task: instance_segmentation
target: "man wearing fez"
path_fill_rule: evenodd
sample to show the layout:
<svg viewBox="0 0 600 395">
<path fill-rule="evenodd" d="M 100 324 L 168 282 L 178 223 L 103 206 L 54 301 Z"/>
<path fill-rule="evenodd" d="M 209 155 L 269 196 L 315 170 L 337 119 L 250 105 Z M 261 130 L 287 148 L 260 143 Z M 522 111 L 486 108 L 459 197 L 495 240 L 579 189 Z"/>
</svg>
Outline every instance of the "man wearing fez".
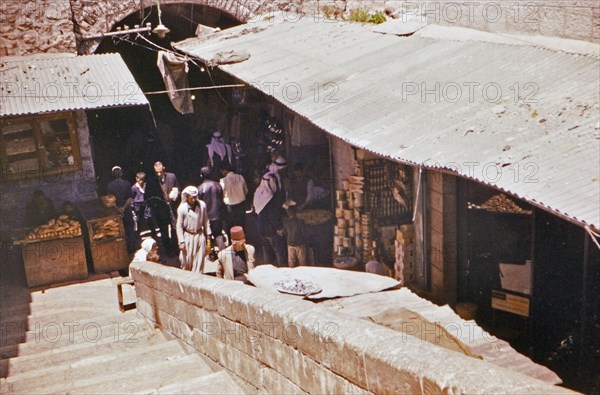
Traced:
<svg viewBox="0 0 600 395">
<path fill-rule="evenodd" d="M 223 250 L 218 253 L 218 261 L 217 276 L 226 279 L 247 282 L 246 275 L 249 271 L 253 269 L 255 260 L 254 256 L 255 250 L 253 246 L 246 243 L 244 229 L 240 226 L 234 226 L 230 230 L 232 245 Z"/>
</svg>

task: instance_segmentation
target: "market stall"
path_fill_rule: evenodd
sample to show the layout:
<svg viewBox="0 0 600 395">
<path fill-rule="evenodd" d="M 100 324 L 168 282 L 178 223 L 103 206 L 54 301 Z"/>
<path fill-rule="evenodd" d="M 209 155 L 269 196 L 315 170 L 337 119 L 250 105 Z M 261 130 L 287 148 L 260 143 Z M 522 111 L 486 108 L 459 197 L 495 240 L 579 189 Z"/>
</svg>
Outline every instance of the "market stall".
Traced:
<svg viewBox="0 0 600 395">
<path fill-rule="evenodd" d="M 374 159 L 356 158 L 354 174 L 343 181 L 341 190 L 336 191 L 336 224 L 334 228 L 334 252 L 339 257 L 355 257 L 358 261 L 357 267 L 362 268 L 365 263 L 376 258 L 391 267 L 398 262 L 399 257 L 403 259 L 404 255 L 398 253 L 398 232 L 404 224 L 410 224 L 412 212 L 411 172 L 409 168 L 383 159 Z"/>
<path fill-rule="evenodd" d="M 332 236 L 331 232 L 331 228 L 332 213 L 326 210 L 310 209 L 298 212 L 297 216 L 305 225 L 307 239 L 308 255 L 308 264 L 315 265 L 323 265 L 331 261 L 331 240 Z"/>
<path fill-rule="evenodd" d="M 93 201 L 81 205 L 80 209 L 86 222 L 94 271 L 96 273 L 103 273 L 118 270 L 126 269 L 129 264 L 129 259 L 128 255 L 122 216 L 121 212 L 115 207 L 106 207 L 98 201 Z"/>
<path fill-rule="evenodd" d="M 14 244 L 21 245 L 22 256 L 26 277 L 27 285 L 30 287 L 53 284 L 86 278 L 88 274 L 84 243 L 80 223 L 63 214 L 56 219 L 52 219 L 46 224 L 33 228 L 19 229 L 14 232 Z"/>
</svg>

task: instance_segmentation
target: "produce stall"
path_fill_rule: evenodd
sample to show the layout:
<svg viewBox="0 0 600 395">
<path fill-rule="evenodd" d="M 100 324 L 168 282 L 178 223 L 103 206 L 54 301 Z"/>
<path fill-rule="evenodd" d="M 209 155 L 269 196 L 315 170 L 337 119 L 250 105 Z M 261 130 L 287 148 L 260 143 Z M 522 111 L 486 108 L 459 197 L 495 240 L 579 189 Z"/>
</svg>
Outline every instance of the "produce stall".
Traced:
<svg viewBox="0 0 600 395">
<path fill-rule="evenodd" d="M 83 237 L 80 223 L 63 214 L 56 219 L 52 219 L 48 223 L 32 229 L 22 229 L 14 231 L 14 244 L 21 245 L 22 256 L 28 287 L 47 285 L 74 280 L 86 279 L 88 275 Z"/>
<path fill-rule="evenodd" d="M 86 221 L 94 270 L 95 273 L 103 273 L 118 270 L 126 269 L 129 264 L 129 260 L 121 212 L 115 207 L 105 207 L 100 202 L 96 201 L 80 205 L 80 209 Z"/>
</svg>

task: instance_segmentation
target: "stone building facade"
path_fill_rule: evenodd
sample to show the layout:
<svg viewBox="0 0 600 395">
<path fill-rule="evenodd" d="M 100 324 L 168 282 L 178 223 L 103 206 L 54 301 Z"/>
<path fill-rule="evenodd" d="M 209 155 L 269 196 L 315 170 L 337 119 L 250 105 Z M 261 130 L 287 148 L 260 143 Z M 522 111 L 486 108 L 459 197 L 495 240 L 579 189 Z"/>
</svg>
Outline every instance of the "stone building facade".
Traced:
<svg viewBox="0 0 600 395">
<path fill-rule="evenodd" d="M 345 11 L 359 7 L 384 10 L 395 18 L 418 18 L 428 23 L 467 27 L 497 33 L 552 36 L 600 43 L 600 4 L 593 0 L 546 1 L 506 2 L 488 0 L 475 2 L 459 2 L 451 0 L 419 1 L 399 1 L 393 0 L 377 1 L 337 0 L 324 1 L 296 0 L 275 1 L 267 0 L 163 0 L 161 4 L 165 6 L 176 4 L 191 4 L 210 7 L 228 14 L 244 24 L 257 20 L 258 15 L 279 12 L 289 15 L 296 13 L 315 15 L 321 7 L 326 6 Z M 129 15 L 154 6 L 155 2 L 151 0 L 124 2 L 116 0 L 93 1 L 71 0 L 32 0 L 26 1 L 6 0 L 0 3 L 0 55 L 24 55 L 53 52 L 66 52 L 84 54 L 93 53 L 100 40 L 82 40 L 86 36 L 111 31 L 114 25 Z"/>
</svg>

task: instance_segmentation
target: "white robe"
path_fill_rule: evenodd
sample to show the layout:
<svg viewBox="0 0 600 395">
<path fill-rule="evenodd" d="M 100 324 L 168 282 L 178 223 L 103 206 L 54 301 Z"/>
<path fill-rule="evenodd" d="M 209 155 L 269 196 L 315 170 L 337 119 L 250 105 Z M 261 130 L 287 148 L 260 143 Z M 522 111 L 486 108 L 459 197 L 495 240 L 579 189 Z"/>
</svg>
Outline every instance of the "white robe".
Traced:
<svg viewBox="0 0 600 395">
<path fill-rule="evenodd" d="M 180 250 L 180 263 L 182 269 L 200 273 L 202 268 L 202 263 L 206 254 L 206 236 L 211 234 L 207 212 L 206 205 L 203 201 L 198 200 L 194 211 L 190 208 L 187 202 L 182 202 L 177 211 L 178 214 L 176 228 L 179 241 L 185 245 L 185 252 Z"/>
</svg>

